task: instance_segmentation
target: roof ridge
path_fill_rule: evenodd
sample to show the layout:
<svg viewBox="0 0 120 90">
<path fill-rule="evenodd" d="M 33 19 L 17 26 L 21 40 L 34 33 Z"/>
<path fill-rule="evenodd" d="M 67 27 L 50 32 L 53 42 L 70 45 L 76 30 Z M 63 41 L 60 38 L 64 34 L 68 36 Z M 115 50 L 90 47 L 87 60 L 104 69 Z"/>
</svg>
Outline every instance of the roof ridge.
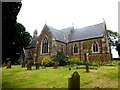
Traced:
<svg viewBox="0 0 120 90">
<path fill-rule="evenodd" d="M 97 23 L 99 24 L 95 24 L 87 26 L 86 26 L 79 28 L 76 29 L 76 30 L 84 28 L 86 28 L 99 25 L 104 23 Z"/>
<path fill-rule="evenodd" d="M 49 25 L 45 24 L 50 30 L 51 28 L 54 29 L 59 30 Z"/>
<path fill-rule="evenodd" d="M 71 28 L 74 28 L 74 26 L 70 26 L 72 27 L 62 28 L 64 29 L 60 29 L 58 30 L 63 30 Z"/>
</svg>

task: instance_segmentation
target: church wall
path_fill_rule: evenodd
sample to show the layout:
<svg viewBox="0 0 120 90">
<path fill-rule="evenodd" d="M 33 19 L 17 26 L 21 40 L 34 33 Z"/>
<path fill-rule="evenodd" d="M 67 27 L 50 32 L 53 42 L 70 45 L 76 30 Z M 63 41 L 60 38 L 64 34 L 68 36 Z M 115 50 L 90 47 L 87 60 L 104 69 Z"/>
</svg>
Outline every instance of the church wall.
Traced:
<svg viewBox="0 0 120 90">
<path fill-rule="evenodd" d="M 66 43 L 61 42 L 57 41 L 56 40 L 57 46 L 57 48 L 56 53 L 58 51 L 62 51 L 62 49 L 65 54 L 66 52 Z"/>
<path fill-rule="evenodd" d="M 103 61 L 108 61 L 112 59 L 110 51 L 109 54 L 107 48 L 107 43 L 103 42 L 103 40 L 104 36 L 103 38 L 89 39 L 91 40 L 80 41 L 69 43 L 69 49 L 70 53 L 69 51 L 69 56 L 79 57 L 81 61 L 82 60 L 85 60 L 84 55 L 85 52 L 88 52 L 89 53 L 88 57 L 89 55 L 89 60 L 93 60 L 94 61 L 98 60 Z M 99 52 L 95 53 L 93 53 L 92 48 L 92 46 L 93 42 L 97 42 L 99 47 Z M 73 50 L 73 46 L 76 44 L 78 47 L 78 51 L 77 55 L 76 52 L 74 55 Z M 106 47 L 103 47 L 104 44 Z"/>
<path fill-rule="evenodd" d="M 39 43 L 38 46 L 38 61 L 42 61 L 43 57 L 48 56 L 50 56 L 52 49 L 51 51 L 52 47 L 51 49 L 52 42 L 52 38 L 50 32 L 48 32 L 48 31 L 45 27 L 44 29 L 41 33 L 39 37 L 38 42 Z M 42 54 L 42 40 L 46 37 L 48 40 L 48 53 L 46 54 Z"/>
</svg>

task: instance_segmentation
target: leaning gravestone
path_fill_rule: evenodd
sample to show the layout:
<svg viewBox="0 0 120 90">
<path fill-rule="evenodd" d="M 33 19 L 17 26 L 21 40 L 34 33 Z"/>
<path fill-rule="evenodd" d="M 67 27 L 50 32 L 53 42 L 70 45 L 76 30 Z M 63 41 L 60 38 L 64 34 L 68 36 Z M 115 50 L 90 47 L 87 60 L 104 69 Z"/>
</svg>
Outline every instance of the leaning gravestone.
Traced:
<svg viewBox="0 0 120 90">
<path fill-rule="evenodd" d="M 11 61 L 8 61 L 7 64 L 7 68 L 6 66 L 7 70 L 9 68 L 11 68 Z"/>
<path fill-rule="evenodd" d="M 33 62 L 32 61 L 28 61 L 27 66 L 27 70 L 32 70 L 32 69 Z"/>
<path fill-rule="evenodd" d="M 80 76 L 77 71 L 76 71 L 72 73 L 68 79 L 68 90 L 80 90 Z"/>
</svg>

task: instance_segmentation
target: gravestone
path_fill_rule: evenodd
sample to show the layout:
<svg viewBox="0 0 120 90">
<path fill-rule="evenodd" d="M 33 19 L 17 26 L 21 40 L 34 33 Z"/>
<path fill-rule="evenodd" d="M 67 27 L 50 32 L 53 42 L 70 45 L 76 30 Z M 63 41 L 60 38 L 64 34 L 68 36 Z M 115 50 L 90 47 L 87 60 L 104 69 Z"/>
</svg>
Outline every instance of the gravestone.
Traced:
<svg viewBox="0 0 120 90">
<path fill-rule="evenodd" d="M 39 63 L 37 62 L 35 62 L 36 69 L 39 69 Z"/>
<path fill-rule="evenodd" d="M 68 90 L 80 90 L 80 76 L 77 71 L 74 71 L 70 76 L 68 79 Z"/>
<path fill-rule="evenodd" d="M 57 62 L 56 60 L 54 63 L 54 69 L 58 69 L 57 68 L 59 64 L 58 60 Z"/>
<path fill-rule="evenodd" d="M 7 68 L 6 66 L 7 70 L 9 68 L 11 68 L 11 61 L 8 61 L 7 64 Z"/>
<path fill-rule="evenodd" d="M 32 69 L 33 62 L 32 61 L 28 61 L 27 66 L 27 70 L 32 70 Z"/>
<path fill-rule="evenodd" d="M 23 68 L 24 66 L 25 68 L 25 61 L 23 61 L 21 63 Z"/>
<path fill-rule="evenodd" d="M 86 53 L 84 54 L 86 66 L 86 72 L 88 73 L 89 72 L 89 68 L 88 59 L 88 53 Z"/>
</svg>

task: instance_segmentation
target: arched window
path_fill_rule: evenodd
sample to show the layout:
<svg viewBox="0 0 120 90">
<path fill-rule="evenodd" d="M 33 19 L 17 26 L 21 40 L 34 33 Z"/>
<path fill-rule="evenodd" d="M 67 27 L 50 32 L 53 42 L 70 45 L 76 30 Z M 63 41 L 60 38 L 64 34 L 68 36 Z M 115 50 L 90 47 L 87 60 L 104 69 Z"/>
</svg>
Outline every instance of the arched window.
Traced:
<svg viewBox="0 0 120 90">
<path fill-rule="evenodd" d="M 99 52 L 99 47 L 97 42 L 94 42 L 92 46 L 92 51 L 95 52 Z"/>
<path fill-rule="evenodd" d="M 78 48 L 76 44 L 74 46 L 74 52 L 73 50 L 74 53 L 78 53 Z"/>
<path fill-rule="evenodd" d="M 48 53 L 48 39 L 45 37 L 42 42 L 42 53 Z"/>
</svg>

